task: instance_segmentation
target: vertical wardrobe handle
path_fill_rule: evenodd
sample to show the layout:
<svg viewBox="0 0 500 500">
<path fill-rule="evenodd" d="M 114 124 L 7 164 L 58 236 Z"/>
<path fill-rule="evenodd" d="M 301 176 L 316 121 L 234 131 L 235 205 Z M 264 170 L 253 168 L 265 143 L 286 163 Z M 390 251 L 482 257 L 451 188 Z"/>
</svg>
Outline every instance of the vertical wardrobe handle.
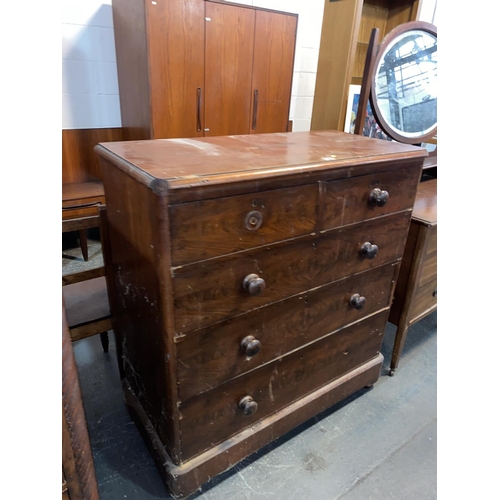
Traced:
<svg viewBox="0 0 500 500">
<path fill-rule="evenodd" d="M 254 90 L 254 100 L 253 113 L 252 126 L 252 130 L 254 130 L 256 129 L 257 117 L 258 97 L 258 90 Z"/>
<path fill-rule="evenodd" d="M 197 88 L 197 130 L 199 133 L 202 129 L 201 120 L 201 100 L 202 92 L 201 88 Z"/>
</svg>

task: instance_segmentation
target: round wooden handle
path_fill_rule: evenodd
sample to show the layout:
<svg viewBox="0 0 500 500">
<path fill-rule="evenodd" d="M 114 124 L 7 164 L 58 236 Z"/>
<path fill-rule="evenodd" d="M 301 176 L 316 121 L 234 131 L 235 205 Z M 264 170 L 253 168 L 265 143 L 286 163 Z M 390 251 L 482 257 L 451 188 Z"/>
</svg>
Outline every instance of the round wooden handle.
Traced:
<svg viewBox="0 0 500 500">
<path fill-rule="evenodd" d="M 255 337 L 250 335 L 249 335 L 242 340 L 240 345 L 241 345 L 242 350 L 244 351 L 247 356 L 251 357 L 255 355 L 259 352 L 261 348 L 261 344 L 259 340 L 255 339 Z"/>
<path fill-rule="evenodd" d="M 258 295 L 265 289 L 266 285 L 265 281 L 256 274 L 250 274 L 244 278 L 243 283 L 243 289 L 247 291 L 252 296 Z"/>
<path fill-rule="evenodd" d="M 261 226 L 263 221 L 263 217 L 261 213 L 258 211 L 252 211 L 247 214 L 247 215 L 245 219 L 245 227 L 249 230 L 253 231 L 259 229 Z"/>
<path fill-rule="evenodd" d="M 257 401 L 256 403 L 251 396 L 245 396 L 240 400 L 239 404 L 239 408 L 243 410 L 244 415 L 250 415 L 254 414 L 257 411 L 258 407 Z"/>
<path fill-rule="evenodd" d="M 365 306 L 366 302 L 366 298 L 365 297 L 360 295 L 361 294 L 356 294 L 352 295 L 349 302 L 352 307 L 357 310 L 361 309 Z"/>
<path fill-rule="evenodd" d="M 360 254 L 364 257 L 368 259 L 372 259 L 375 258 L 378 253 L 378 246 L 369 242 L 364 242 L 360 249 Z"/>
<path fill-rule="evenodd" d="M 387 202 L 389 198 L 389 194 L 387 191 L 379 189 L 380 188 L 375 188 L 370 192 L 369 199 L 369 203 L 376 206 L 380 207 L 384 206 Z"/>
</svg>

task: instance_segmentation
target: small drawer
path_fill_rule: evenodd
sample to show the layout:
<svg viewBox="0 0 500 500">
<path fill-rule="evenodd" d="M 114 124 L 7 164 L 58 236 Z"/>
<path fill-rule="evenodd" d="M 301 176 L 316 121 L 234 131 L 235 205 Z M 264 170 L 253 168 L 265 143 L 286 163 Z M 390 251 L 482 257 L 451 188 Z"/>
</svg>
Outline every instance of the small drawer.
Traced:
<svg viewBox="0 0 500 500">
<path fill-rule="evenodd" d="M 386 311 L 375 316 L 347 327 L 274 362 L 270 363 L 226 383 L 213 390 L 195 397 L 179 405 L 182 442 L 182 460 L 186 460 L 223 441 L 236 433 L 328 383 L 378 355 L 386 323 Z"/>
<path fill-rule="evenodd" d="M 228 380 L 284 355 L 300 347 L 389 306 L 394 278 L 399 265 L 392 263 L 287 299 L 198 332 L 181 339 L 177 346 L 179 395 L 181 401 L 216 387 Z"/>
<path fill-rule="evenodd" d="M 411 213 L 407 211 L 394 215 L 375 219 L 335 230 L 316 237 L 238 256 L 227 260 L 207 261 L 173 270 L 175 319 L 175 328 L 177 334 L 195 330 L 308 290 L 400 259 L 405 245 Z"/>
<path fill-rule="evenodd" d="M 172 255 L 173 265 L 177 266 L 301 236 L 313 232 L 316 225 L 316 210 L 319 187 L 315 184 L 296 187 L 175 205 L 169 206 L 172 237 Z"/>
<path fill-rule="evenodd" d="M 421 169 L 414 167 L 407 167 L 398 170 L 336 181 L 327 182 L 322 191 L 320 199 L 320 217 L 319 226 L 320 230 L 326 230 L 412 208 L 416 194 Z"/>
<path fill-rule="evenodd" d="M 414 293 L 412 298 L 409 316 L 411 323 L 419 318 L 423 314 L 438 306 L 437 305 L 437 277 L 424 285 L 419 287 Z"/>
</svg>

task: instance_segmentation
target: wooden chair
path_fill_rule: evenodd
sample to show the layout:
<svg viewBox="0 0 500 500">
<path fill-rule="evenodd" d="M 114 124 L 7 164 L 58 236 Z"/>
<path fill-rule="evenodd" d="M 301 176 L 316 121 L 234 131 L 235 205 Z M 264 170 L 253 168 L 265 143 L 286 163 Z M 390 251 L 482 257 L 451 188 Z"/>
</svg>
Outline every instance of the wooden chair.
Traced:
<svg viewBox="0 0 500 500">
<path fill-rule="evenodd" d="M 98 226 L 94 225 L 98 218 L 98 207 L 105 204 L 104 188 L 100 178 L 100 168 L 98 159 L 93 150 L 94 146 L 101 142 L 111 142 L 123 140 L 123 128 L 103 128 L 101 129 L 80 129 L 62 130 L 62 219 L 63 223 L 62 232 L 78 231 L 81 250 L 85 261 L 88 261 L 87 229 Z"/>
</svg>

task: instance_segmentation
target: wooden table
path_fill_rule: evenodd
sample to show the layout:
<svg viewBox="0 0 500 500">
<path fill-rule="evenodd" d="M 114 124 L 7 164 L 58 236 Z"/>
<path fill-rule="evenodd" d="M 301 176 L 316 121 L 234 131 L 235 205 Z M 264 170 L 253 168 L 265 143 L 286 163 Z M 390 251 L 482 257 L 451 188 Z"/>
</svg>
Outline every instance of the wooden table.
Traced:
<svg viewBox="0 0 500 500">
<path fill-rule="evenodd" d="M 393 376 L 398 365 L 409 327 L 437 309 L 437 179 L 420 182 L 412 215 L 411 224 L 395 292 L 394 298 L 389 317 L 389 321 L 397 326 L 396 335 L 391 362 L 390 376 Z"/>
</svg>

